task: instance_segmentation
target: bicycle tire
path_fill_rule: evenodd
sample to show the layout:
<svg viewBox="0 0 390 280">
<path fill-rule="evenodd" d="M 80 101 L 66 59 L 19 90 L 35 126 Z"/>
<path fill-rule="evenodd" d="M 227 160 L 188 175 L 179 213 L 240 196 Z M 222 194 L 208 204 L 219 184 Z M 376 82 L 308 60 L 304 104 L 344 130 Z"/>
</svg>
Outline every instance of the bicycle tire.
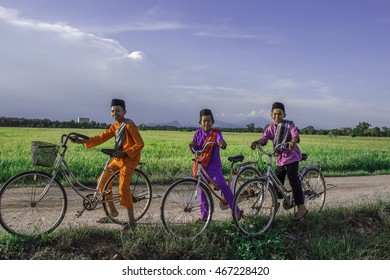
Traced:
<svg viewBox="0 0 390 280">
<path fill-rule="evenodd" d="M 47 173 L 38 171 L 27 171 L 16 175 L 9 179 L 0 190 L 0 223 L 5 230 L 12 234 L 23 236 L 35 236 L 52 232 L 60 225 L 65 215 L 67 208 L 67 197 L 64 188 L 56 178 L 52 183 L 48 191 L 37 204 L 35 200 L 42 192 L 51 180 L 51 175 Z"/>
<path fill-rule="evenodd" d="M 314 167 L 310 167 L 305 170 L 302 176 L 301 183 L 305 201 L 305 207 L 310 211 L 321 211 L 324 205 L 326 196 L 326 185 L 324 177 L 322 173 L 318 168 Z"/>
<path fill-rule="evenodd" d="M 105 212 L 109 219 L 115 223 L 123 225 L 127 224 L 129 221 L 128 212 L 126 207 L 121 207 L 119 204 L 120 200 L 119 189 L 119 175 L 120 171 L 116 171 L 108 180 L 104 187 L 104 193 L 102 197 L 103 201 L 103 208 Z M 133 200 L 134 212 L 134 220 L 138 221 L 145 215 L 149 208 L 151 203 L 152 195 L 152 189 L 151 184 L 148 178 L 145 173 L 138 169 L 135 169 L 130 182 L 130 187 L 132 195 Z M 112 201 L 119 215 L 114 217 L 109 210 L 107 203 L 108 201 Z M 112 190 L 109 192 L 109 189 L 112 185 Z M 113 197 L 111 198 L 109 197 L 112 193 Z M 110 195 L 107 196 L 108 192 Z"/>
<path fill-rule="evenodd" d="M 246 166 L 244 167 L 238 171 L 237 178 L 233 187 L 233 193 L 236 193 L 239 188 L 248 180 L 258 178 L 262 176 L 261 172 L 256 168 L 253 166 Z"/>
<path fill-rule="evenodd" d="M 214 210 L 214 205 L 211 193 L 203 183 L 197 186 L 198 183 L 196 179 L 187 178 L 189 179 L 182 179 L 174 183 L 168 188 L 163 197 L 161 204 L 161 219 L 164 227 L 169 234 L 181 239 L 189 239 L 199 237 L 206 229 L 211 221 Z M 205 206 L 208 210 L 207 215 L 204 220 L 199 220 L 200 214 L 200 203 L 199 199 L 200 195 L 200 190 L 205 196 Z"/>
<path fill-rule="evenodd" d="M 237 192 L 233 202 L 233 209 L 237 209 L 237 207 L 244 212 L 240 213 L 233 211 L 232 214 L 234 223 L 241 233 L 248 236 L 256 236 L 264 233 L 271 225 L 278 209 L 278 205 L 276 193 L 272 186 L 266 187 L 266 180 L 263 178 L 256 178 L 246 182 L 241 186 Z"/>
</svg>

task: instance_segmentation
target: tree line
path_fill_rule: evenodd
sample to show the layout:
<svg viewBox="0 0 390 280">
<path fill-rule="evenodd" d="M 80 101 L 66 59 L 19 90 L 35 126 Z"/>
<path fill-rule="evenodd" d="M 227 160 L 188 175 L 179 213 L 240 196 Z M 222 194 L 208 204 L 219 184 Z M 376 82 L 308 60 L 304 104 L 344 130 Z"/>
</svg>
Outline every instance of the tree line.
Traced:
<svg viewBox="0 0 390 280">
<path fill-rule="evenodd" d="M 106 129 L 109 125 L 105 123 L 101 123 L 93 121 L 89 122 L 77 122 L 73 120 L 69 121 L 57 121 L 59 120 L 54 121 L 47 119 L 32 119 L 20 118 L 4 117 L 0 117 L 0 127 L 22 127 L 45 128 L 87 128 L 94 129 L 92 128 L 102 129 Z"/>
<path fill-rule="evenodd" d="M 109 124 L 92 121 L 90 122 L 77 122 L 73 120 L 69 121 L 52 121 L 48 119 L 30 119 L 22 118 L 0 117 L 0 127 L 24 127 L 47 128 L 64 128 L 99 129 L 105 129 L 109 127 Z M 354 137 L 358 136 L 369 137 L 390 137 L 390 128 L 386 127 L 378 128 L 380 127 L 372 127 L 372 125 L 366 122 L 360 122 L 353 128 L 325 129 L 317 129 L 312 126 L 309 126 L 299 129 L 300 134 L 307 135 L 318 135 L 341 136 L 350 136 Z M 199 127 L 187 127 L 165 126 L 149 126 L 142 123 L 138 126 L 139 130 L 156 130 L 179 131 L 193 131 Z M 255 123 L 250 123 L 244 128 L 223 128 L 224 131 L 231 132 L 245 132 L 262 133 L 265 128 L 255 127 Z"/>
<path fill-rule="evenodd" d="M 354 137 L 358 136 L 367 137 L 390 137 L 390 128 L 386 127 L 378 128 L 380 127 L 372 127 L 372 125 L 366 122 L 358 122 L 360 123 L 353 128 L 348 127 L 344 128 L 334 129 L 325 130 L 327 129 L 316 129 L 312 126 L 308 126 L 301 129 L 299 129 L 299 133 L 305 135 L 319 135 L 340 136 L 350 136 Z M 251 123 L 247 125 L 247 131 L 252 132 L 263 132 L 265 128 L 264 129 L 260 128 L 255 128 L 255 124 Z"/>
</svg>

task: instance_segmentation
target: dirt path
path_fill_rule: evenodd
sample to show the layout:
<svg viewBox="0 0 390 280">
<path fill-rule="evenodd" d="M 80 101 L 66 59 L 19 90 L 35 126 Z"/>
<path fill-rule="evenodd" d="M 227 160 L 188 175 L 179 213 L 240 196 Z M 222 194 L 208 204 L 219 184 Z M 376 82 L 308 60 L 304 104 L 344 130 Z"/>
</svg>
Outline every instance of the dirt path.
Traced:
<svg viewBox="0 0 390 280">
<path fill-rule="evenodd" d="M 368 203 L 381 199 L 390 202 L 390 175 L 381 175 L 377 176 L 349 177 L 325 177 L 328 188 L 327 195 L 325 203 L 325 207 L 351 206 L 352 205 Z M 100 217 L 105 216 L 102 206 L 92 211 L 85 211 L 81 217 L 77 218 L 76 213 L 83 208 L 81 198 L 76 195 L 74 191 L 68 189 L 68 209 L 65 218 L 60 227 L 70 227 L 89 225 L 99 227 L 110 227 L 119 228 L 119 225 L 107 224 L 103 225 L 95 222 Z M 160 186 L 153 185 L 153 199 L 150 208 L 144 217 L 140 220 L 139 224 L 161 224 L 160 217 L 160 209 L 161 197 L 168 186 Z M 222 211 L 217 206 L 213 219 L 216 220 L 231 219 L 230 211 Z M 0 233 L 5 231 L 0 227 Z"/>
</svg>

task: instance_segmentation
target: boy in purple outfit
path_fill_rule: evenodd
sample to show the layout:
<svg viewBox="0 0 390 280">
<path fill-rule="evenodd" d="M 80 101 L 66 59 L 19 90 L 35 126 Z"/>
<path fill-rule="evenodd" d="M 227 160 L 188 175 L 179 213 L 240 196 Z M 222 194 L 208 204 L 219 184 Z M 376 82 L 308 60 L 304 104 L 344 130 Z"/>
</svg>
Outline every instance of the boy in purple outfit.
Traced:
<svg viewBox="0 0 390 280">
<path fill-rule="evenodd" d="M 299 141 L 299 135 L 298 130 L 293 121 L 286 120 L 285 106 L 279 102 L 276 102 L 272 105 L 271 116 L 275 123 L 268 125 L 259 141 L 252 142 L 251 148 L 255 150 L 257 143 L 263 146 L 267 144 L 268 140 L 272 140 L 274 147 L 282 143 L 288 143 L 288 148 L 277 151 L 276 166 L 276 174 L 281 183 L 284 185 L 286 174 L 288 178 L 293 191 L 293 195 L 295 203 L 298 207 L 298 210 L 293 219 L 297 221 L 301 220 L 308 212 L 304 204 L 304 198 L 301 183 L 298 176 L 299 161 L 301 160 L 302 156 L 301 152 L 297 145 Z"/>
<path fill-rule="evenodd" d="M 194 135 L 193 140 L 188 147 L 198 150 L 202 149 L 203 145 L 210 141 L 218 143 L 215 147 L 207 146 L 213 149 L 205 152 L 203 155 L 202 162 L 202 166 L 210 177 L 219 187 L 229 207 L 232 208 L 233 200 L 234 197 L 232 192 L 226 182 L 222 172 L 222 166 L 220 156 L 220 149 L 226 149 L 226 143 L 222 136 L 222 132 L 212 127 L 214 120 L 211 110 L 205 109 L 200 111 L 200 118 L 199 123 L 202 128 L 196 131 Z M 205 195 L 200 190 L 200 203 L 201 207 L 200 212 L 200 219 L 206 219 L 208 212 Z M 220 204 L 221 209 L 228 209 L 224 204 Z"/>
</svg>

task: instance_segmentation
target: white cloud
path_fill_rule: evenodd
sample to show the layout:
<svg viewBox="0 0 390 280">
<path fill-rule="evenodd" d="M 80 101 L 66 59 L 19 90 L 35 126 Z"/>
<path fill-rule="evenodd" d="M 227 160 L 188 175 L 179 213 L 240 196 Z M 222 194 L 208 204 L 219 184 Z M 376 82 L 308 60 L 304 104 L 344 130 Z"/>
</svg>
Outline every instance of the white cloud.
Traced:
<svg viewBox="0 0 390 280">
<path fill-rule="evenodd" d="M 135 52 L 130 52 L 132 53 L 128 54 L 128 57 L 136 61 L 139 61 L 144 60 L 145 56 L 143 52 L 141 51 L 133 51 Z"/>
</svg>

